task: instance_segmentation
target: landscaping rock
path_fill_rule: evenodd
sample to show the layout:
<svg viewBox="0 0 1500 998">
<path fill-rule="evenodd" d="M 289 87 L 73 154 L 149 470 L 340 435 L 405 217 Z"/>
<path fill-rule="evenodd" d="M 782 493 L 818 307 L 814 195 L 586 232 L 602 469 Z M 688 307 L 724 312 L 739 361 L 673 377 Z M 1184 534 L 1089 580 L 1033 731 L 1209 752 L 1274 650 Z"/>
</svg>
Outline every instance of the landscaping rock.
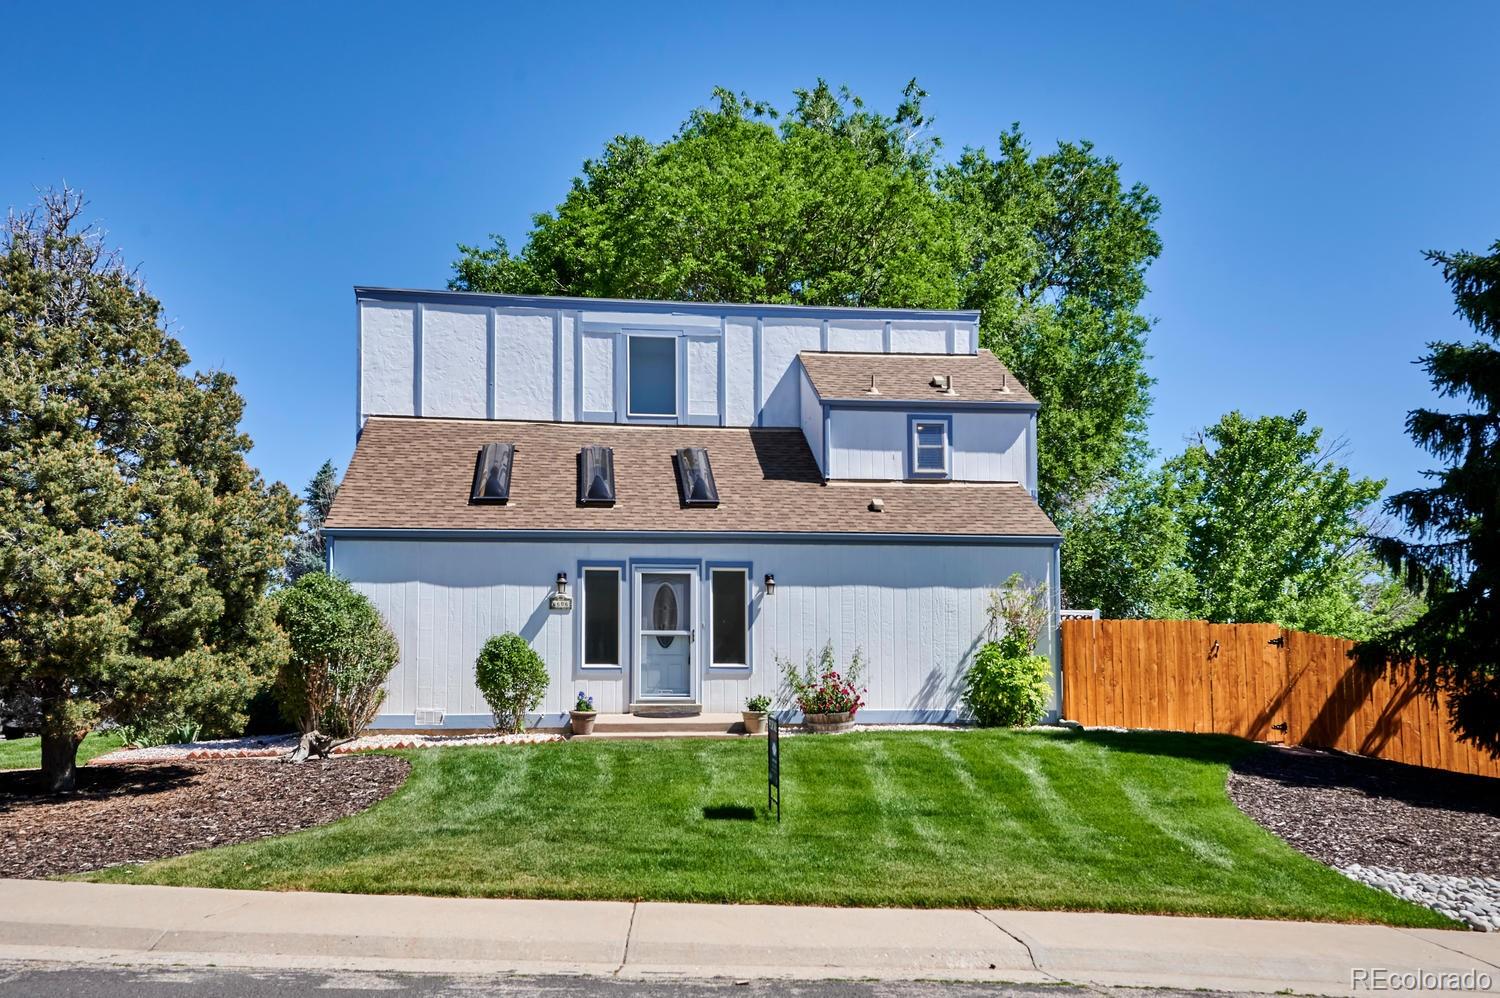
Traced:
<svg viewBox="0 0 1500 998">
<path fill-rule="evenodd" d="M 1338 869 L 1350 878 L 1418 904 L 1424 905 L 1480 931 L 1500 931 L 1500 882 L 1492 878 L 1474 877 L 1467 878 L 1405 872 L 1381 867 L 1354 864 Z"/>
<path fill-rule="evenodd" d="M 96 758 L 94 764 L 249 758 L 272 758 L 287 754 L 298 745 L 298 737 L 294 735 L 248 737 L 139 748 L 121 748 Z M 519 734 L 489 734 L 467 735 L 370 733 L 332 748 L 336 756 L 378 749 L 398 749 L 553 742 L 566 740 L 560 733 L 542 732 L 527 732 Z"/>
<path fill-rule="evenodd" d="M 1269 748 L 1250 754 L 1235 764 L 1228 781 L 1228 795 L 1242 811 L 1301 851 L 1360 882 L 1430 908 L 1477 929 L 1500 932 L 1500 780 L 1441 771 L 1309 749 Z"/>
<path fill-rule="evenodd" d="M 300 766 L 285 766 L 263 759 L 229 761 L 94 765 L 79 768 L 77 790 L 66 794 L 38 795 L 43 786 L 39 771 L 0 772 L 0 877 L 38 878 L 164 858 L 215 846 L 248 841 L 324 824 L 363 810 L 398 789 L 410 769 L 407 760 L 389 756 L 362 756 L 310 761 Z"/>
<path fill-rule="evenodd" d="M 1500 780 L 1307 749 L 1268 748 L 1248 754 L 1235 764 L 1228 781 L 1228 795 L 1241 810 L 1298 849 L 1331 866 L 1342 869 L 1356 865 L 1461 878 L 1500 877 Z"/>
</svg>

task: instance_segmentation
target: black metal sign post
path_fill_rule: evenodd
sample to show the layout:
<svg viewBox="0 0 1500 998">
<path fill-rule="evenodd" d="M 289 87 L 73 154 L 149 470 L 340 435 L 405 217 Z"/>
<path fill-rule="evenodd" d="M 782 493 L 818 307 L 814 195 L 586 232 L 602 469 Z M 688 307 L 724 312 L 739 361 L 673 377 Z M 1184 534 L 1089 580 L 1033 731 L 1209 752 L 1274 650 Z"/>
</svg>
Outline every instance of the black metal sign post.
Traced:
<svg viewBox="0 0 1500 998">
<path fill-rule="evenodd" d="M 774 805 L 778 823 L 781 821 L 781 797 L 779 755 L 779 720 L 773 715 L 767 718 L 768 730 L 767 736 L 768 754 L 768 810 Z"/>
</svg>

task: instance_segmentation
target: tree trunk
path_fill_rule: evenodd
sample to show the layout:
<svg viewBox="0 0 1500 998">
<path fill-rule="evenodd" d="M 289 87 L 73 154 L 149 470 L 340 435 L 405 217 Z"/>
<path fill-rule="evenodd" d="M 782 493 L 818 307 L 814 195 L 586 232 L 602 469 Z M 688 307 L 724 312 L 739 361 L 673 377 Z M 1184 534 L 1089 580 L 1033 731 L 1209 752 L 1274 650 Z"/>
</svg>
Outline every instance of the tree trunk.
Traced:
<svg viewBox="0 0 1500 998">
<path fill-rule="evenodd" d="M 76 783 L 76 767 L 77 751 L 82 739 L 69 734 L 65 735 L 49 734 L 44 731 L 41 737 L 41 751 L 42 771 L 48 792 L 59 793 L 74 790 Z"/>
<path fill-rule="evenodd" d="M 329 758 L 334 748 L 354 740 L 352 737 L 337 738 L 315 731 L 310 731 L 302 735 L 296 748 L 280 758 L 283 763 L 299 764 L 314 756 L 324 759 Z"/>
</svg>

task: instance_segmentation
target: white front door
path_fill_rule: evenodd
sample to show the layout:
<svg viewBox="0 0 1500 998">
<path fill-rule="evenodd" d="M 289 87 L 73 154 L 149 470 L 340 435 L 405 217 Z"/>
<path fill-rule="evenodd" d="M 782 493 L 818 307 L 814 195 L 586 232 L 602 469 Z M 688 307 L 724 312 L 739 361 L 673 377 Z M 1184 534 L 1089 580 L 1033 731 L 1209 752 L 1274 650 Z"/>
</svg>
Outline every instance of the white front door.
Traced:
<svg viewBox="0 0 1500 998">
<path fill-rule="evenodd" d="M 694 692 L 693 672 L 694 612 L 696 572 L 691 570 L 663 569 L 638 569 L 636 573 L 636 624 L 637 700 L 691 700 Z"/>
</svg>

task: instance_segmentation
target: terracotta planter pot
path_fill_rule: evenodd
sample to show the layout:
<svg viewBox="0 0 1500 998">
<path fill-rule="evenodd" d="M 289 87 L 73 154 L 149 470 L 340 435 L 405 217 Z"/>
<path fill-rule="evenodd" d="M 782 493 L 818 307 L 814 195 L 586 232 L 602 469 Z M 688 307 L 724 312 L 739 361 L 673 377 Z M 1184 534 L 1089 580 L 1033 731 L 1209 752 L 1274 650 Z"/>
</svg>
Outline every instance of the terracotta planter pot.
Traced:
<svg viewBox="0 0 1500 998">
<path fill-rule="evenodd" d="M 597 711 L 582 711 L 570 710 L 569 714 L 572 733 L 576 736 L 586 736 L 592 734 L 597 716 Z"/>
<path fill-rule="evenodd" d="M 766 724 L 767 712 L 747 711 L 742 711 L 742 718 L 746 734 L 758 734 L 764 732 Z"/>
<path fill-rule="evenodd" d="M 805 721 L 810 733 L 838 733 L 850 730 L 854 725 L 853 716 L 850 712 L 840 712 L 838 713 L 812 714 L 805 714 Z"/>
</svg>

